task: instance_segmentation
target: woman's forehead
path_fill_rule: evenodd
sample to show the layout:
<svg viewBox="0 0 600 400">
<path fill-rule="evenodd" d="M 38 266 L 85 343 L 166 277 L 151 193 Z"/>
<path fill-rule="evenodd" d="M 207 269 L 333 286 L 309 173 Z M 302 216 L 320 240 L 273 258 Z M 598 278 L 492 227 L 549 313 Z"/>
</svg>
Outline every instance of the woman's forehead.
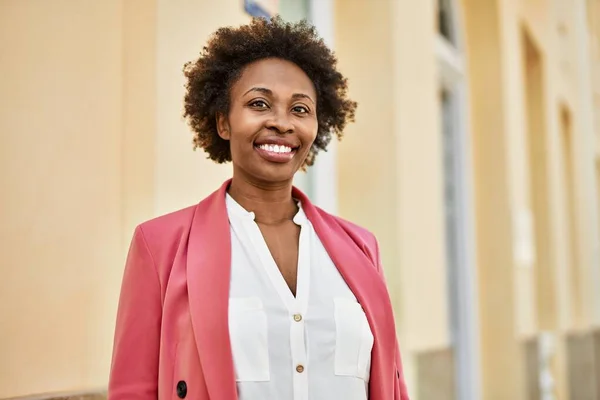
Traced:
<svg viewBox="0 0 600 400">
<path fill-rule="evenodd" d="M 275 58 L 268 58 L 251 63 L 244 68 L 240 77 L 232 88 L 232 93 L 241 96 L 254 87 L 267 89 L 275 93 L 285 94 L 285 92 L 294 93 L 302 93 L 307 95 L 314 99 L 316 95 L 315 87 L 312 81 L 304 71 L 299 66 L 292 62 L 286 60 Z"/>
</svg>

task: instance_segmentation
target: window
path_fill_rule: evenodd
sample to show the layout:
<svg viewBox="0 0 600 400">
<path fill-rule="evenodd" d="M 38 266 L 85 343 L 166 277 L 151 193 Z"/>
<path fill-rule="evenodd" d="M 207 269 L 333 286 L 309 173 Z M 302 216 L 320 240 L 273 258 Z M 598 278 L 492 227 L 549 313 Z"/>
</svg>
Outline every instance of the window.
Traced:
<svg viewBox="0 0 600 400">
<path fill-rule="evenodd" d="M 466 96 L 464 60 L 458 20 L 457 0 L 438 0 L 436 13 L 438 34 L 436 42 L 436 56 L 438 62 L 440 131 L 442 146 L 443 185 L 447 272 L 449 328 L 455 361 L 455 397 L 462 400 L 474 400 L 480 398 L 478 390 L 479 374 L 476 338 L 477 333 L 475 287 L 474 242 L 471 225 L 473 211 L 469 204 L 469 176 L 468 141 L 466 127 Z"/>
<path fill-rule="evenodd" d="M 454 44 L 456 43 L 455 26 L 452 7 L 451 0 L 438 0 L 437 5 L 437 12 L 438 34 L 440 35 L 449 42 Z"/>
<path fill-rule="evenodd" d="M 279 0 L 279 14 L 284 20 L 293 22 L 297 22 L 303 19 L 309 19 L 309 4 L 308 0 Z"/>
</svg>

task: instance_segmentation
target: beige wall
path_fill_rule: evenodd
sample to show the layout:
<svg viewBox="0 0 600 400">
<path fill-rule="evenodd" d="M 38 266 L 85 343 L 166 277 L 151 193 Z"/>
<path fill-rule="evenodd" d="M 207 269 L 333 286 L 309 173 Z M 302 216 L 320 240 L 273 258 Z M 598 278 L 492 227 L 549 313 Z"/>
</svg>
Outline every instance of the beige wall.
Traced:
<svg viewBox="0 0 600 400">
<path fill-rule="evenodd" d="M 191 152 L 191 135 L 182 118 L 183 63 L 196 57 L 209 34 L 218 27 L 248 21 L 238 0 L 222 1 L 217 8 L 211 1 L 151 1 L 137 0 L 93 2 L 76 1 L 7 0 L 0 2 L 0 45 L 4 60 L 0 66 L 1 116 L 0 121 L 1 185 L 9 190 L 2 193 L 0 263 L 4 277 L 0 284 L 0 398 L 35 393 L 101 388 L 107 384 L 115 314 L 125 252 L 134 226 L 146 218 L 192 204 L 216 188 L 229 175 L 229 166 L 215 166 L 200 152 Z"/>
<path fill-rule="evenodd" d="M 595 148 L 596 191 L 595 193 L 597 230 L 600 236 L 600 1 L 596 0 L 587 0 L 588 10 L 588 46 L 590 53 L 591 82 L 590 89 L 592 91 L 593 103 L 593 130 L 595 134 L 593 138 L 594 144 L 591 148 Z M 595 242 L 595 260 L 596 270 L 591 274 L 591 282 L 600 282 L 600 237 Z M 596 305 L 593 316 L 594 325 L 600 325 L 600 291 L 593 291 L 594 298 L 593 301 Z"/>
<path fill-rule="evenodd" d="M 71 1 L 14 1 L 0 1 L 0 46 L 3 60 L 0 65 L 0 130 L 2 205 L 0 209 L 0 262 L 3 277 L 0 286 L 0 398 L 28 393 L 102 386 L 106 381 L 115 306 L 114 287 L 119 282 L 122 260 L 121 243 L 121 193 L 122 63 L 122 10 L 120 1 L 89 2 Z"/>
<path fill-rule="evenodd" d="M 482 311 L 481 317 L 483 388 L 484 398 L 523 398 L 524 389 L 521 345 L 526 338 L 536 335 L 542 330 L 553 330 L 559 342 L 553 368 L 556 380 L 558 398 L 566 399 L 567 378 L 564 334 L 574 329 L 584 329 L 590 326 L 590 309 L 595 307 L 588 294 L 595 246 L 592 239 L 597 234 L 587 221 L 593 220 L 589 191 L 594 186 L 587 170 L 592 159 L 589 122 L 585 110 L 592 97 L 581 93 L 587 82 L 580 72 L 582 39 L 578 30 L 577 8 L 572 2 L 524 1 L 503 0 L 497 3 L 464 1 L 469 42 L 470 72 L 473 128 L 477 133 L 475 150 L 478 193 L 479 289 Z M 570 194 L 564 178 L 566 167 L 564 143 L 561 138 L 560 106 L 568 107 L 573 121 L 572 149 L 574 190 Z M 523 232 L 519 215 L 532 213 L 536 259 L 528 265 L 519 257 L 519 241 Z M 575 199 L 574 234 L 578 238 L 575 249 L 570 250 L 571 236 L 569 232 L 568 195 Z M 529 46 L 538 52 L 538 71 L 533 71 L 523 48 Z M 501 379 L 496 378 L 500 370 L 509 372 Z M 497 76 L 492 76 L 493 66 L 500 68 Z M 575 317 L 578 313 L 585 316 L 579 324 Z M 498 42 L 493 43 L 494 31 L 499 33 Z M 507 303 L 499 307 L 500 295 Z M 496 117 L 502 118 L 502 122 L 490 122 Z M 496 10 L 498 15 L 484 19 Z M 578 260 L 577 265 L 571 265 L 570 259 Z M 575 251 L 578 257 L 571 257 L 571 251 Z M 492 189 L 489 184 L 499 185 Z"/>
<path fill-rule="evenodd" d="M 399 280 L 401 284 L 398 289 L 404 298 L 401 311 L 405 316 L 407 347 L 414 351 L 447 347 L 449 343 L 448 320 L 448 296 L 447 292 L 444 226 L 444 210 L 441 143 L 437 65 L 433 55 L 435 47 L 434 3 L 421 1 L 417 7 L 413 0 L 393 2 L 390 12 L 394 29 L 392 33 L 395 43 L 393 80 L 391 84 L 394 90 L 394 123 L 396 139 L 398 211 Z"/>
<path fill-rule="evenodd" d="M 469 86 L 477 231 L 477 257 L 483 391 L 484 398 L 525 398 L 524 344 L 543 330 L 555 330 L 559 343 L 554 368 L 559 398 L 565 398 L 566 376 L 562 332 L 575 328 L 574 311 L 592 315 L 589 288 L 595 246 L 590 239 L 576 241 L 582 286 L 581 310 L 576 310 L 577 286 L 570 284 L 569 252 L 564 174 L 564 150 L 560 140 L 560 105 L 568 105 L 574 116 L 574 159 L 580 155 L 574 177 L 577 237 L 595 234 L 586 221 L 592 218 L 586 186 L 590 186 L 588 153 L 583 149 L 592 143 L 583 131 L 589 131 L 579 104 L 585 100 L 578 75 L 580 38 L 570 2 L 563 2 L 563 8 L 546 0 L 463 1 Z M 419 352 L 448 346 L 441 184 L 434 48 L 434 11 L 428 1 L 417 6 L 400 1 L 379 3 L 377 7 L 359 1 L 336 3 L 336 48 L 343 72 L 349 76 L 352 94 L 359 102 L 357 123 L 349 128 L 339 148 L 340 213 L 373 229 L 379 237 L 396 308 L 400 338 L 408 357 L 410 383 L 417 386 L 412 357 Z M 537 53 L 535 63 L 525 55 L 526 48 Z M 357 159 L 363 168 L 356 172 Z M 363 23 L 368 29 L 355 29 Z"/>
<path fill-rule="evenodd" d="M 504 58 L 503 18 L 501 6 L 495 1 L 465 0 L 464 6 L 468 64 L 471 125 L 473 139 L 476 221 L 479 315 L 482 399 L 522 399 L 523 358 L 516 340 L 517 324 L 517 309 L 515 296 L 516 278 L 514 270 L 511 215 L 511 185 L 508 129 L 506 93 Z"/>
<path fill-rule="evenodd" d="M 125 128 L 126 147 L 124 151 L 124 174 L 127 180 L 124 190 L 129 200 L 126 204 L 126 217 L 125 236 L 127 241 L 136 224 L 152 216 L 166 213 L 192 204 L 215 190 L 231 173 L 231 165 L 218 165 L 207 159 L 203 151 L 192 152 L 192 135 L 183 117 L 184 77 L 182 71 L 186 62 L 195 60 L 210 34 L 220 26 L 241 24 L 250 21 L 241 4 L 233 0 L 226 1 L 216 7 L 209 1 L 192 1 L 186 0 L 149 2 L 144 0 L 129 0 L 124 3 L 126 12 L 125 25 L 126 57 L 124 84 L 126 88 Z"/>
<path fill-rule="evenodd" d="M 160 214 L 192 204 L 212 192 L 231 174 L 229 165 L 216 165 L 200 151 L 191 152 L 192 136 L 182 117 L 183 109 L 184 80 L 182 70 L 184 63 L 193 60 L 199 54 L 209 35 L 220 26 L 244 23 L 250 20 L 244 14 L 241 1 L 231 0 L 220 2 L 218 8 L 213 1 L 171 0 L 157 0 L 157 50 L 156 54 L 157 76 L 157 107 L 159 111 L 156 117 L 157 130 L 155 153 L 156 160 L 154 188 L 155 212 Z"/>
<path fill-rule="evenodd" d="M 448 345 L 445 307 L 446 297 L 444 260 L 440 139 L 438 131 L 437 96 L 435 61 L 432 57 L 434 38 L 432 26 L 420 23 L 433 12 L 431 6 L 424 3 L 418 7 L 400 2 L 389 2 L 379 8 L 358 0 L 350 4 L 337 5 L 336 18 L 337 51 L 342 72 L 349 77 L 351 96 L 359 102 L 356 123 L 349 127 L 339 147 L 339 180 L 340 214 L 371 228 L 378 235 L 390 285 L 401 294 L 397 309 L 401 322 L 398 329 L 406 348 L 415 350 Z M 357 30 L 355 26 L 365 19 L 377 22 L 375 29 Z M 404 7 L 412 9 L 409 14 Z M 412 45 L 416 40 L 420 46 Z"/>
<path fill-rule="evenodd" d="M 155 160 L 157 107 L 156 50 L 156 3 L 144 0 L 127 0 L 123 3 L 123 49 L 122 53 L 123 61 L 122 83 L 123 87 L 122 130 L 122 145 L 121 156 L 122 168 L 121 183 L 122 193 L 123 251 L 127 250 L 131 237 L 131 233 L 139 222 L 154 215 Z"/>
<path fill-rule="evenodd" d="M 336 4 L 336 23 L 337 53 L 340 60 L 340 69 L 349 79 L 349 95 L 358 102 L 356 122 L 348 127 L 338 148 L 338 180 L 339 208 L 340 214 L 372 229 L 377 234 L 389 284 L 395 284 L 395 273 L 397 269 L 392 267 L 398 262 L 398 247 L 396 218 L 397 188 L 394 123 L 394 110 L 393 93 L 387 77 L 393 74 L 390 51 L 391 47 L 391 27 L 389 22 L 378 24 L 377 29 L 371 29 L 360 32 L 354 28 L 364 16 L 374 20 L 386 21 L 387 9 L 370 7 L 356 0 L 351 6 Z M 358 56 L 364 51 L 368 51 L 368 55 Z M 393 299 L 396 306 L 399 299 Z M 375 99 L 375 93 L 380 95 Z M 357 54 L 355 49 L 360 49 Z"/>
<path fill-rule="evenodd" d="M 442 197 L 441 138 L 438 127 L 439 122 L 436 65 L 433 55 L 434 47 L 433 10 L 431 2 L 396 1 L 378 3 L 377 8 L 367 1 L 336 1 L 336 50 L 342 71 L 349 79 L 351 96 L 359 103 L 356 123 L 348 127 L 338 150 L 339 186 L 339 214 L 373 230 L 379 239 L 386 275 L 395 306 L 397 327 L 400 339 L 409 389 L 416 394 L 415 355 L 422 351 L 447 348 L 449 344 Z M 365 23 L 368 29 L 356 29 Z"/>
</svg>

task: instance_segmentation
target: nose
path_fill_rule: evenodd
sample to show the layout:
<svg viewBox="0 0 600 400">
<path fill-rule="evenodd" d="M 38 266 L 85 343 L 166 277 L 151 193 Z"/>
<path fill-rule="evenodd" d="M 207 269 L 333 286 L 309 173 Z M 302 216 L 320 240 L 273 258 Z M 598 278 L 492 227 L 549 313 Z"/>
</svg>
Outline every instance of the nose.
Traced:
<svg viewBox="0 0 600 400">
<path fill-rule="evenodd" d="M 265 124 L 268 129 L 276 131 L 281 134 L 292 133 L 294 132 L 294 126 L 286 110 L 278 110 L 271 113 L 270 117 Z"/>
</svg>

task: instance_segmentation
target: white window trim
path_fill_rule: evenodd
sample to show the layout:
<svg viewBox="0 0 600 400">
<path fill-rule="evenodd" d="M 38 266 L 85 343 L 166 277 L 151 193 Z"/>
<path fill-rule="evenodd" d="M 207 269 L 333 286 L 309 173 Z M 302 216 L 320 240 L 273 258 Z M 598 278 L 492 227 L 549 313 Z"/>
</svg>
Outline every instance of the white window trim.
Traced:
<svg viewBox="0 0 600 400">
<path fill-rule="evenodd" d="M 326 211 L 333 214 L 337 214 L 338 208 L 338 203 L 337 178 L 338 174 L 337 167 L 337 143 L 334 137 L 325 151 L 319 153 L 313 166 L 309 168 L 307 173 L 308 177 L 309 193 L 313 202 Z M 309 5 L 309 19 L 316 28 L 323 40 L 330 48 L 334 48 L 335 15 L 334 0 L 310 0 Z"/>
<path fill-rule="evenodd" d="M 458 155 L 456 169 L 458 237 L 459 239 L 457 281 L 459 283 L 456 314 L 459 320 L 459 328 L 456 351 L 456 380 L 457 398 L 464 400 L 475 400 L 481 397 L 479 364 L 480 360 L 479 351 L 478 316 L 476 283 L 477 279 L 475 257 L 476 242 L 474 232 L 474 210 L 472 200 L 474 195 L 472 178 L 471 141 L 471 133 L 468 128 L 468 103 L 466 81 L 467 69 L 462 53 L 463 45 L 462 32 L 456 28 L 461 27 L 459 4 L 456 0 L 447 0 L 451 2 L 453 33 L 457 44 L 453 44 L 440 34 L 436 37 L 435 48 L 441 89 L 445 90 L 451 95 L 456 106 L 456 119 L 453 123 L 456 134 L 455 153 Z"/>
<path fill-rule="evenodd" d="M 454 86 L 463 82 L 465 73 L 465 67 L 463 58 L 460 52 L 445 38 L 438 34 L 435 44 L 436 55 L 438 62 L 438 68 L 443 86 L 448 89 L 453 89 Z"/>
</svg>

